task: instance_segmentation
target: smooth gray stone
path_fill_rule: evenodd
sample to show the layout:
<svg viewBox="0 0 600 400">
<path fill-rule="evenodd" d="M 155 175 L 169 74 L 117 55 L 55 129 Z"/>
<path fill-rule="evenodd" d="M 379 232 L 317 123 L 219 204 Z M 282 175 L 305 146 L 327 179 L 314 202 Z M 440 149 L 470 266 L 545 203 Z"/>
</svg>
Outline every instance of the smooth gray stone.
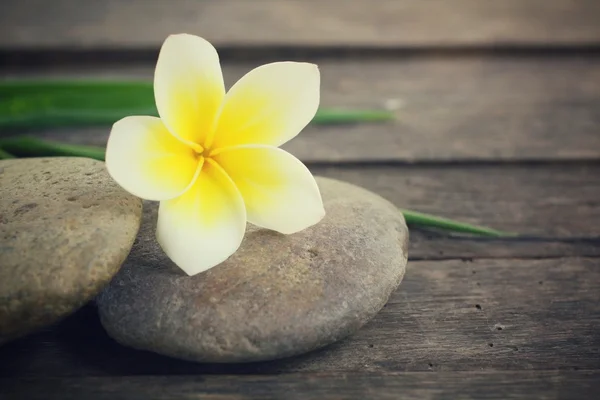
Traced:
<svg viewBox="0 0 600 400">
<path fill-rule="evenodd" d="M 0 344 L 21 336 L 57 321 L 73 312 L 90 300 L 112 279 L 129 253 L 140 225 L 142 213 L 142 201 L 121 189 L 110 177 L 103 163 L 92 159 L 63 157 L 0 160 Z"/>
<path fill-rule="evenodd" d="M 330 344 L 355 332 L 379 311 L 402 280 L 407 262 L 408 230 L 401 212 L 390 203 L 377 195 L 347 183 L 324 178 L 317 178 L 325 204 L 326 216 L 321 222 L 301 232 L 287 236 L 249 225 L 246 236 L 240 249 L 225 262 L 205 272 L 189 277 L 166 257 L 155 240 L 157 205 L 145 205 L 142 228 L 130 256 L 113 281 L 97 298 L 101 321 L 110 336 L 124 345 L 178 358 L 202 362 L 245 362 L 275 359 L 300 354 Z"/>
</svg>

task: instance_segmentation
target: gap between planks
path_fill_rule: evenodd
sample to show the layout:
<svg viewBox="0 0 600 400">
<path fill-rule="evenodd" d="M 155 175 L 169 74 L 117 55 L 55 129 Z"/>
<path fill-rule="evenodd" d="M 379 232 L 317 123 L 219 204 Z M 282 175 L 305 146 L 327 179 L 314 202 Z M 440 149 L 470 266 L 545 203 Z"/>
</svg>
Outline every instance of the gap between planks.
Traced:
<svg viewBox="0 0 600 400">
<path fill-rule="evenodd" d="M 548 372 L 512 371 L 491 373 L 481 372 L 408 373 L 394 374 L 328 374 L 324 373 L 286 374 L 274 376 L 222 376 L 218 377 L 196 376 L 164 376 L 57 379 L 0 379 L 0 386 L 7 390 L 7 400 L 27 398 L 31 400 L 59 398 L 63 400 L 74 399 L 115 399 L 125 395 L 128 400 L 177 399 L 215 399 L 222 400 L 245 399 L 295 399 L 318 400 L 365 399 L 398 399 L 401 392 L 403 398 L 416 398 L 427 400 L 482 399 L 509 399 L 534 397 L 539 400 L 550 399 L 579 399 L 596 394 L 600 387 L 600 371 L 558 371 Z"/>
</svg>

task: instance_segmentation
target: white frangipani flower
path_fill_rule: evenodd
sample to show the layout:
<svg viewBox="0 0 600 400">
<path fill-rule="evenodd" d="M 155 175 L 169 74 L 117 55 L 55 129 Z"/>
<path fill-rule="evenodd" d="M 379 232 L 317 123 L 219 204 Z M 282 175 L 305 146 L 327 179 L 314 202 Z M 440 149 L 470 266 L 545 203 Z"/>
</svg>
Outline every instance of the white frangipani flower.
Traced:
<svg viewBox="0 0 600 400">
<path fill-rule="evenodd" d="M 160 118 L 148 116 L 129 116 L 115 123 L 109 137 L 106 154 L 107 169 L 115 181 L 132 194 L 147 200 L 160 201 L 156 238 L 166 254 L 190 276 L 204 271 L 224 261 L 238 249 L 243 239 L 247 222 L 285 234 L 295 233 L 319 222 L 325 214 L 320 193 L 314 178 L 306 167 L 296 158 L 278 147 L 293 138 L 312 120 L 319 106 L 320 76 L 317 66 L 309 63 L 280 62 L 263 65 L 243 76 L 226 94 L 218 55 L 214 47 L 202 38 L 186 34 L 170 35 L 162 46 L 155 71 L 154 84 L 155 99 Z"/>
</svg>

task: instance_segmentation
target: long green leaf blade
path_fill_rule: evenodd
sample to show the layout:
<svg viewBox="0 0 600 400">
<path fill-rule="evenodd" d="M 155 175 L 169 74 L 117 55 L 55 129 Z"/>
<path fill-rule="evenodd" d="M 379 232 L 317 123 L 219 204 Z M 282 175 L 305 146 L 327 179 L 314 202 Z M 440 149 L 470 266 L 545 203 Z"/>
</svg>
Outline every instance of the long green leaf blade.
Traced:
<svg viewBox="0 0 600 400">
<path fill-rule="evenodd" d="M 69 156 L 86 157 L 104 161 L 105 157 L 105 149 L 100 147 L 68 144 L 46 141 L 34 137 L 22 136 L 9 138 L 0 139 L 0 150 L 4 149 L 5 153 L 10 156 L 31 157 L 58 156 Z M 492 237 L 501 237 L 516 236 L 514 234 L 483 227 L 467 224 L 444 218 L 408 210 L 400 210 L 403 214 L 406 220 L 407 224 L 415 226 L 422 226 Z"/>
<path fill-rule="evenodd" d="M 12 159 L 16 158 L 15 156 L 9 153 L 1 148 L 0 149 L 0 160 L 5 159 Z"/>
<path fill-rule="evenodd" d="M 464 223 L 428 214 L 403 209 L 402 212 L 408 225 L 424 226 L 453 231 L 458 232 L 474 234 L 491 237 L 511 237 L 516 236 L 516 234 Z"/>
<path fill-rule="evenodd" d="M 111 125 L 118 120 L 129 115 L 159 115 L 155 106 L 152 83 L 140 81 L 26 81 L 0 81 L 0 128 L 22 129 L 85 126 L 102 126 Z M 313 120 L 313 124 L 341 124 L 361 122 L 376 122 L 392 120 L 395 115 L 385 111 L 320 109 Z"/>
<path fill-rule="evenodd" d="M 101 147 L 68 144 L 42 140 L 34 137 L 24 136 L 6 138 L 0 140 L 0 148 L 13 155 L 19 157 L 45 157 L 60 156 L 85 157 L 103 161 L 105 160 L 105 149 Z"/>
</svg>

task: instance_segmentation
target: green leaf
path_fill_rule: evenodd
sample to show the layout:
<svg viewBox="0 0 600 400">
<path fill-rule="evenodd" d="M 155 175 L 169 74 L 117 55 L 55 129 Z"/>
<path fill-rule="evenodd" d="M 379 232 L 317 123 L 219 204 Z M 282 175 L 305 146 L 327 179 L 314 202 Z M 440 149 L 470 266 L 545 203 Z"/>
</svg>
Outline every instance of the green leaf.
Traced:
<svg viewBox="0 0 600 400">
<path fill-rule="evenodd" d="M 143 81 L 61 80 L 19 80 L 19 81 L 0 81 L 0 128 L 25 129 L 84 126 L 109 126 L 121 118 L 132 115 L 142 115 L 159 116 L 155 106 L 152 83 Z M 362 122 L 375 122 L 393 120 L 394 114 L 386 111 L 320 109 L 312 121 L 315 124 L 340 124 Z"/>
<path fill-rule="evenodd" d="M 42 140 L 34 137 L 23 136 L 0 139 L 0 149 L 4 149 L 13 155 L 21 157 L 67 156 L 87 157 L 103 161 L 105 158 L 105 149 L 100 147 L 67 144 Z M 408 210 L 400 210 L 403 214 L 408 225 L 428 227 L 492 237 L 505 237 L 514 236 L 515 234 L 500 231 L 484 227 L 467 224 L 444 218 Z"/>
<path fill-rule="evenodd" d="M 393 120 L 395 118 L 394 114 L 386 111 L 352 110 L 319 109 L 312 121 L 312 123 L 319 124 L 343 124 L 361 122 L 381 122 Z"/>
<path fill-rule="evenodd" d="M 457 232 L 467 233 L 491 237 L 511 237 L 518 235 L 514 233 L 505 232 L 484 227 L 462 223 L 452 220 L 432 215 L 404 209 L 400 211 L 402 212 L 408 225 L 430 227 Z"/>
<path fill-rule="evenodd" d="M 101 147 L 77 145 L 42 140 L 34 137 L 23 136 L 0 139 L 0 148 L 13 155 L 19 157 L 39 157 L 60 156 L 83 157 L 104 161 L 105 159 L 105 149 Z"/>
<path fill-rule="evenodd" d="M 5 159 L 12 159 L 16 158 L 15 156 L 9 153 L 1 148 L 0 149 L 0 160 Z"/>
</svg>

